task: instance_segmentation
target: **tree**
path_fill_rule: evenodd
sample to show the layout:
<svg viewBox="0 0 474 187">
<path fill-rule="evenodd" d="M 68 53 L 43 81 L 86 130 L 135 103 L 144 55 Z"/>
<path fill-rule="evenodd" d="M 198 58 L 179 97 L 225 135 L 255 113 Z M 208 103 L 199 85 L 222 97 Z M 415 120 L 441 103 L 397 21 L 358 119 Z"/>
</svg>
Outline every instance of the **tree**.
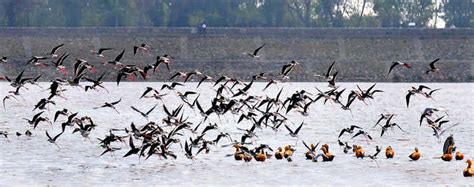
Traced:
<svg viewBox="0 0 474 187">
<path fill-rule="evenodd" d="M 446 21 L 446 27 L 452 26 L 459 27 L 468 27 L 471 21 L 473 21 L 474 2 L 471 0 L 445 0 L 443 6 L 443 10 L 445 14 L 441 17 Z"/>
<path fill-rule="evenodd" d="M 402 9 L 400 1 L 390 0 L 374 0 L 373 3 L 374 3 L 374 7 L 373 8 L 375 13 L 376 13 L 382 27 L 400 27 L 402 23 L 401 15 Z"/>
<path fill-rule="evenodd" d="M 434 13 L 434 5 L 432 1 L 433 0 L 419 0 L 415 1 L 402 1 L 402 24 L 403 26 L 407 26 L 409 22 L 414 22 L 416 25 L 416 27 L 426 27 L 429 20 L 433 17 Z"/>
</svg>

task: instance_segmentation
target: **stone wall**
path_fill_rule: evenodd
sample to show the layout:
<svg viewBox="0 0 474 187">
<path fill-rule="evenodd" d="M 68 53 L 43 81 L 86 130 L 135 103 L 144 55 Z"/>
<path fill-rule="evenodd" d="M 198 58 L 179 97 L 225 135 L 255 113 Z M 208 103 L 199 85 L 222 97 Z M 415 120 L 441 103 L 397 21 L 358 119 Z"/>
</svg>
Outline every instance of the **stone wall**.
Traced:
<svg viewBox="0 0 474 187">
<path fill-rule="evenodd" d="M 107 80 L 114 80 L 116 71 L 110 71 L 110 66 L 102 66 L 100 62 L 114 58 L 122 49 L 126 49 L 123 63 L 141 65 L 154 62 L 157 54 L 171 53 L 176 59 L 171 69 L 182 71 L 197 69 L 212 76 L 223 74 L 247 79 L 252 75 L 260 72 L 279 73 L 282 65 L 292 60 L 300 61 L 301 67 L 290 77 L 295 81 L 315 81 L 322 80 L 312 75 L 323 73 L 332 61 L 337 61 L 336 69 L 340 72 L 338 81 L 473 81 L 472 71 L 474 60 L 474 29 L 367 29 L 301 28 L 209 28 L 203 33 L 199 33 L 196 28 L 0 28 L 0 56 L 8 56 L 12 64 L 0 66 L 0 73 L 11 76 L 16 74 L 20 69 L 25 68 L 25 62 L 33 55 L 47 54 L 54 45 L 65 43 L 65 47 L 59 53 L 66 52 L 71 54 L 66 63 L 71 68 L 74 58 L 82 58 L 94 63 L 100 72 L 108 70 L 111 74 Z M 412 71 L 396 71 L 386 80 L 384 76 L 392 62 L 397 60 L 413 63 Z M 444 70 L 442 76 L 425 75 L 421 73 L 428 67 L 429 62 L 437 57 L 441 59 L 437 65 Z M 133 56 L 132 46 L 142 42 L 147 42 L 153 46 L 153 52 L 149 54 L 140 54 Z M 101 47 L 114 47 L 114 51 L 105 52 L 108 58 L 101 59 L 91 55 L 90 50 Z M 242 53 L 252 50 L 264 43 L 267 45 L 261 51 L 261 58 L 252 59 Z M 52 74 L 50 70 L 27 66 L 28 73 L 32 75 L 41 70 L 50 79 L 60 74 Z M 162 68 L 150 80 L 167 80 L 169 73 Z"/>
</svg>

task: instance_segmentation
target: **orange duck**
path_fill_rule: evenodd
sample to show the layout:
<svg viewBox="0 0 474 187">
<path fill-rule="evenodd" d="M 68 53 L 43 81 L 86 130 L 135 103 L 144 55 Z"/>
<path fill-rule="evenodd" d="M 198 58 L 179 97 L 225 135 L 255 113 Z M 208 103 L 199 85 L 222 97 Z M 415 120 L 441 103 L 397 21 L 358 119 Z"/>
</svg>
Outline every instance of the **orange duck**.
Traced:
<svg viewBox="0 0 474 187">
<path fill-rule="evenodd" d="M 390 146 L 389 145 L 386 149 L 386 150 L 385 154 L 387 159 L 392 158 L 394 157 L 395 153 L 392 147 Z"/>
<path fill-rule="evenodd" d="M 457 151 L 455 155 L 455 159 L 458 160 L 463 160 L 464 158 L 464 154 L 462 152 L 458 151 Z"/>
<path fill-rule="evenodd" d="M 323 152 L 322 154 L 318 154 L 318 156 L 317 156 L 312 160 L 317 162 L 317 158 L 320 156 L 324 157 L 323 158 L 323 162 L 330 161 L 332 161 L 333 160 L 335 156 L 331 153 L 329 152 L 329 148 L 328 144 L 324 144 L 321 149 Z"/>
<path fill-rule="evenodd" d="M 291 145 L 287 145 L 286 147 L 285 145 L 284 158 L 288 158 L 292 156 L 295 150 Z"/>
<path fill-rule="evenodd" d="M 243 160 L 244 158 L 244 154 L 240 149 L 240 145 L 234 145 L 235 150 L 236 148 L 234 155 L 234 159 L 237 160 Z"/>
<path fill-rule="evenodd" d="M 471 168 L 472 162 L 471 158 L 470 160 L 469 158 L 466 162 L 468 163 L 468 165 L 466 169 L 464 169 L 463 173 L 464 177 L 472 177 L 474 174 L 474 169 Z"/>
<path fill-rule="evenodd" d="M 453 147 L 452 145 L 448 147 L 447 152 L 442 155 L 441 158 L 442 160 L 446 161 L 450 161 L 454 158 L 453 157 L 452 153 Z"/>
<path fill-rule="evenodd" d="M 356 158 L 364 158 L 365 154 L 365 152 L 361 146 L 357 146 L 355 150 L 355 154 Z"/>
<path fill-rule="evenodd" d="M 278 161 L 279 160 L 283 159 L 284 152 L 282 148 L 280 147 L 278 147 L 277 151 L 275 153 L 275 157 Z"/>
<path fill-rule="evenodd" d="M 263 162 L 267 159 L 267 155 L 262 148 L 261 152 L 256 154 L 255 157 L 256 161 Z"/>
<path fill-rule="evenodd" d="M 409 159 L 410 158 L 415 161 L 419 159 L 422 155 L 420 151 L 419 151 L 417 147 L 415 147 L 415 151 L 409 155 Z"/>
</svg>

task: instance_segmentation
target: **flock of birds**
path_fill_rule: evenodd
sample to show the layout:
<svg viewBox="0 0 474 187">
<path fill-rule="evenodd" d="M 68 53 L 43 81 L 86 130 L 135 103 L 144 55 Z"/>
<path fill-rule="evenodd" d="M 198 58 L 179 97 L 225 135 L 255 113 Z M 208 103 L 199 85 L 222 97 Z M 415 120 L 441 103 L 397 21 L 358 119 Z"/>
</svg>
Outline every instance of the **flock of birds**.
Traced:
<svg viewBox="0 0 474 187">
<path fill-rule="evenodd" d="M 157 105 L 145 110 L 135 106 L 130 106 L 138 115 L 150 121 L 144 125 L 136 125 L 132 122 L 129 127 L 109 129 L 103 138 L 96 138 L 103 151 L 100 155 L 109 154 L 114 156 L 117 151 L 122 149 L 121 144 L 127 144 L 129 149 L 122 157 L 135 155 L 140 159 L 154 156 L 164 159 L 177 158 L 176 150 L 178 143 L 187 159 L 195 159 L 202 153 L 209 154 L 212 145 L 217 145 L 223 141 L 228 142 L 222 147 L 231 146 L 235 147 L 235 152 L 226 156 L 247 162 L 254 160 L 262 162 L 273 157 L 278 160 L 283 159 L 291 162 L 296 150 L 294 145 L 290 144 L 279 147 L 275 150 L 266 143 L 256 144 L 260 132 L 267 129 L 280 133 L 283 125 L 289 136 L 296 138 L 297 144 L 301 130 L 305 123 L 295 124 L 286 115 L 291 112 L 298 113 L 304 116 L 309 115 L 311 105 L 319 101 L 325 104 L 329 101 L 340 105 L 342 110 L 351 111 L 351 105 L 356 101 L 365 103 L 384 90 L 376 89 L 376 84 L 364 89 L 358 86 L 356 90 L 347 91 L 336 84 L 335 61 L 328 67 L 327 71 L 318 76 L 328 82 L 328 90 L 317 89 L 314 93 L 304 90 L 297 91 L 286 98 L 281 97 L 282 87 L 274 97 L 253 95 L 248 92 L 255 81 L 267 81 L 264 91 L 271 86 L 288 80 L 300 62 L 292 61 L 283 65 L 279 73 L 262 73 L 252 76 L 250 83 L 223 75 L 213 77 L 196 70 L 188 72 L 177 71 L 172 73 L 171 65 L 175 62 L 173 56 L 166 54 L 157 56 L 155 63 L 142 67 L 122 63 L 125 48 L 114 58 L 110 58 L 106 53 L 110 53 L 114 48 L 101 48 L 95 51 L 91 54 L 103 60 L 103 66 L 110 66 L 110 71 L 104 72 L 97 77 L 95 66 L 101 64 L 92 64 L 83 59 L 76 58 L 71 74 L 64 63 L 70 55 L 66 52 L 58 53 L 64 49 L 64 43 L 55 47 L 45 55 L 32 57 L 25 65 L 41 68 L 50 68 L 50 71 L 57 71 L 64 75 L 50 81 L 49 95 L 38 101 L 33 110 L 38 112 L 25 121 L 31 125 L 24 133 L 16 132 L 16 136 L 32 136 L 39 125 L 60 123 L 62 131 L 52 136 L 46 130 L 47 141 L 60 148 L 60 138 L 70 128 L 73 134 L 78 133 L 83 137 L 90 140 L 90 134 L 98 126 L 91 117 L 81 115 L 73 109 L 63 109 L 55 112 L 53 120 L 45 116 L 50 105 L 56 105 L 55 99 L 67 99 L 66 87 L 80 87 L 87 91 L 109 92 L 102 81 L 111 71 L 117 71 L 116 83 L 118 87 L 122 79 L 135 80 L 139 77 L 146 80 L 150 74 L 160 71 L 160 65 L 165 66 L 170 75 L 171 84 L 163 84 L 161 88 L 146 87 L 139 99 L 157 100 Z M 377 159 L 382 147 L 376 145 L 374 154 L 367 154 L 361 145 L 352 145 L 347 141 L 341 141 L 340 137 L 349 135 L 351 139 L 361 137 L 368 141 L 372 141 L 372 136 L 360 126 L 352 125 L 341 130 L 338 136 L 339 145 L 345 154 L 352 153 L 357 158 Z M 420 116 L 420 127 L 424 123 L 434 131 L 433 136 L 441 142 L 442 135 L 460 123 L 453 124 L 446 118 L 448 109 L 440 108 L 426 108 Z M 41 86 L 37 83 L 43 76 L 25 77 L 23 69 L 16 77 L 0 76 L 0 79 L 8 81 L 13 89 L 3 99 L 3 107 L 7 110 L 8 103 L 18 99 L 31 85 Z M 182 92 L 177 89 L 190 80 L 198 81 L 196 89 L 204 82 L 212 82 L 215 95 L 211 100 L 209 108 L 204 108 L 199 99 L 200 95 L 197 91 L 189 90 Z M 237 124 L 246 121 L 252 124 L 252 128 L 244 129 L 237 127 L 242 133 L 237 137 L 223 131 L 218 123 L 210 122 L 209 117 L 213 115 L 223 119 L 231 115 L 238 117 Z M 331 162 L 336 156 L 329 151 L 329 145 L 325 143 L 318 149 L 320 142 L 310 144 L 301 141 L 307 149 L 304 154 L 307 160 Z M 440 159 L 447 161 L 464 159 L 464 155 L 456 148 L 452 134 L 446 138 Z M 403 128 L 396 123 L 393 113 L 382 113 L 373 128 L 380 128 L 380 138 L 389 130 L 396 128 L 403 132 Z M 433 94 L 441 89 L 433 89 L 423 85 L 407 90 L 406 106 L 409 107 L 410 99 L 417 95 L 429 99 L 433 99 Z M 112 110 L 120 114 L 116 106 L 121 103 L 122 98 L 107 102 L 93 108 L 99 110 Z M 133 55 L 150 54 L 152 47 L 148 44 L 144 43 L 133 47 Z M 162 108 L 166 116 L 159 123 L 148 119 L 158 107 Z M 177 108 L 166 106 L 163 101 L 174 94 L 181 99 Z M 411 64 L 395 61 L 389 68 L 387 75 L 399 68 L 412 68 Z M 426 74 L 439 74 L 441 70 L 435 66 L 439 59 L 434 59 L 426 69 Z M 198 124 L 189 120 L 187 110 L 196 111 L 201 115 Z M 385 158 L 392 159 L 395 155 L 395 151 L 390 145 L 385 148 Z M 463 171 L 464 176 L 472 176 L 474 171 L 471 167 L 472 161 L 467 159 L 468 167 Z M 423 156 L 417 147 L 408 158 L 415 161 Z M 252 58 L 259 58 L 258 52 L 266 45 L 262 45 L 253 51 L 245 54 Z M 0 59 L 0 64 L 9 64 L 8 56 Z M 8 139 L 9 132 L 0 130 L 1 135 Z M 349 93 L 345 99 L 342 94 Z"/>
</svg>

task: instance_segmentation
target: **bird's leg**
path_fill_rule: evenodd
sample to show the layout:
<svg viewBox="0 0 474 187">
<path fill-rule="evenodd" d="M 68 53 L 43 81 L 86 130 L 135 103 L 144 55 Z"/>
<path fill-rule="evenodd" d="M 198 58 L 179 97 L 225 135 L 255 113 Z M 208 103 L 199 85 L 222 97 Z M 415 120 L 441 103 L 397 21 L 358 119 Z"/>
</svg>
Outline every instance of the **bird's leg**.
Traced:
<svg viewBox="0 0 474 187">
<path fill-rule="evenodd" d="M 61 148 L 57 143 L 54 143 L 60 150 Z"/>
</svg>

